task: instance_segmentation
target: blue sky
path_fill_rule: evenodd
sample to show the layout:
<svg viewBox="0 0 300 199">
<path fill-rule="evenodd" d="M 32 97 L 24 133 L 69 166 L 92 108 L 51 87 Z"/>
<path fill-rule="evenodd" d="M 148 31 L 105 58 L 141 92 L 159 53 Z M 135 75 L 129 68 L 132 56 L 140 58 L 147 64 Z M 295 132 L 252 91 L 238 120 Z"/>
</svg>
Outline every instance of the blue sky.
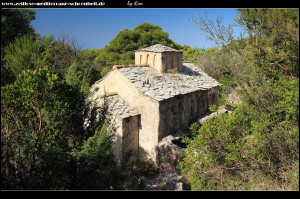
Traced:
<svg viewBox="0 0 300 199">
<path fill-rule="evenodd" d="M 190 9 L 184 8 L 168 9 L 158 8 L 152 9 L 148 8 L 140 9 L 125 9 L 127 8 L 117 9 L 77 8 L 53 9 L 36 8 L 36 18 L 32 23 L 33 27 L 35 28 L 36 32 L 44 36 L 51 34 L 58 36 L 62 34 L 67 34 L 75 36 L 81 47 L 86 48 L 102 48 L 106 45 L 123 29 L 133 29 L 140 24 L 146 22 L 158 25 L 165 31 L 169 33 L 169 37 L 179 44 L 187 44 L 194 48 L 208 48 L 214 45 L 211 41 L 207 41 L 206 37 L 201 31 L 199 27 L 189 20 L 198 13 L 203 14 L 207 13 L 208 17 L 216 18 L 217 17 L 222 17 L 225 23 L 234 23 L 234 17 L 238 15 L 235 9 L 215 8 L 208 9 L 196 8 Z"/>
</svg>

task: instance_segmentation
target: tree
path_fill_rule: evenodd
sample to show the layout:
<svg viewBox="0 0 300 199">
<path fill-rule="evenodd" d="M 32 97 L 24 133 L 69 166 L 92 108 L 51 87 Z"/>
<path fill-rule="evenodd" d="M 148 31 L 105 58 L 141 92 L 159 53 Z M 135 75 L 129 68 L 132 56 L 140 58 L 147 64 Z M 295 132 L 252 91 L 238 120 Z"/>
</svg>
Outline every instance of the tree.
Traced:
<svg viewBox="0 0 300 199">
<path fill-rule="evenodd" d="M 272 97 L 274 101 L 274 110 L 267 112 L 261 112 L 255 106 L 244 103 L 231 113 L 212 119 L 203 125 L 198 132 L 194 132 L 194 139 L 189 142 L 184 160 L 181 162 L 182 172 L 190 179 L 192 190 L 295 190 L 299 189 L 299 131 L 297 122 L 299 113 L 297 97 L 299 97 L 299 92 L 297 86 L 299 83 L 299 79 L 292 79 L 284 77 L 268 88 L 273 92 Z"/>
<path fill-rule="evenodd" d="M 32 70 L 49 67 L 49 62 L 47 58 L 48 54 L 46 51 L 47 49 L 51 48 L 53 41 L 53 36 L 51 35 L 44 37 L 40 37 L 39 35 L 27 34 L 20 37 L 16 38 L 16 40 L 8 45 L 4 49 L 4 56 L 1 62 L 1 68 L 3 75 L 1 72 L 1 86 L 3 86 L 14 81 L 17 75 L 21 73 L 24 70 Z"/>
<path fill-rule="evenodd" d="M 5 54 L 4 59 L 4 63 L 3 67 L 10 71 L 15 77 L 19 74 L 24 70 L 30 69 L 31 70 L 37 69 L 42 67 L 46 64 L 45 63 L 43 59 L 43 51 L 44 51 L 41 40 L 34 35 L 30 34 L 29 35 L 25 35 L 16 39 L 14 42 L 9 44 L 4 50 Z"/>
<path fill-rule="evenodd" d="M 118 173 L 115 160 L 113 147 L 113 135 L 109 129 L 107 123 L 105 123 L 97 128 L 94 135 L 87 139 L 84 143 L 81 149 L 74 152 L 73 155 L 77 160 L 78 168 L 77 187 L 80 189 L 103 189 L 109 189 L 110 186 L 114 184 L 115 179 Z"/>
<path fill-rule="evenodd" d="M 68 69 L 66 73 L 65 78 L 67 83 L 76 87 L 86 96 L 89 92 L 89 88 L 93 83 L 101 78 L 101 73 L 95 65 L 93 61 L 95 58 L 97 54 L 96 50 L 80 50 L 76 52 L 76 58 Z"/>
<path fill-rule="evenodd" d="M 189 47 L 191 46 L 186 45 L 182 45 L 180 48 L 180 49 L 183 53 L 183 60 L 186 61 L 190 61 L 196 64 L 198 64 L 199 61 L 199 57 L 205 53 L 205 49 L 193 48 Z"/>
<path fill-rule="evenodd" d="M 67 71 L 71 65 L 76 59 L 76 54 L 78 50 L 76 44 L 75 38 L 71 38 L 65 35 L 58 39 L 54 39 L 53 35 L 42 37 L 38 35 L 27 34 L 17 38 L 16 40 L 4 48 L 4 57 L 2 61 L 2 65 L 1 70 L 4 72 L 1 75 L 2 86 L 8 83 L 13 82 L 16 76 L 24 70 L 28 69 L 33 70 L 43 68 L 47 68 L 53 72 L 57 74 L 60 79 L 64 79 Z"/>
<path fill-rule="evenodd" d="M 4 48 L 10 44 L 10 43 L 15 41 L 15 39 L 21 36 L 28 34 L 34 34 L 34 30 L 31 25 L 30 26 L 31 21 L 35 19 L 35 11 L 32 9 L 1 9 L 1 64 L 1 86 L 3 86 L 8 83 L 13 82 L 15 77 L 11 73 L 11 72 L 8 68 L 4 67 L 4 57 L 5 55 Z"/>
<path fill-rule="evenodd" d="M 64 79 L 67 71 L 68 69 L 76 59 L 76 55 L 79 50 L 79 48 L 75 37 L 67 34 L 62 34 L 56 39 L 51 42 L 51 46 L 45 49 L 45 54 L 47 54 L 47 58 L 48 64 L 52 71 L 54 71 L 58 74 L 59 78 Z"/>
<path fill-rule="evenodd" d="M 163 32 L 162 28 L 156 25 L 151 24 L 147 23 L 143 23 L 131 30 L 126 29 L 119 32 L 117 36 L 109 43 L 109 45 L 100 50 L 98 56 L 94 59 L 95 64 L 99 65 L 100 68 L 107 67 L 111 68 L 115 64 L 134 64 L 134 51 L 138 49 L 147 47 L 158 43 L 174 48 L 179 49 L 179 45 L 169 38 L 168 33 Z"/>
<path fill-rule="evenodd" d="M 238 9 L 239 13 L 239 17 L 236 19 L 239 24 L 245 27 L 249 35 L 249 44 L 255 51 L 253 50 L 255 57 L 255 63 L 261 67 L 267 72 L 269 76 L 276 77 L 278 73 L 295 76 L 297 77 L 299 73 L 299 9 Z M 259 57 L 264 57 L 264 59 L 259 59 Z"/>
<path fill-rule="evenodd" d="M 22 36 L 26 34 L 33 34 L 34 30 L 30 23 L 31 23 L 31 21 L 35 19 L 35 11 L 32 9 L 1 9 L 1 49 L 6 46 L 12 42 L 18 37 Z"/>
<path fill-rule="evenodd" d="M 109 122 L 106 116 L 107 104 L 100 108 L 95 108 L 91 109 L 89 104 L 86 104 L 85 97 L 77 88 L 69 85 L 59 79 L 57 75 L 51 72 L 47 69 L 39 70 L 25 70 L 20 73 L 14 83 L 2 87 L 1 92 L 1 179 L 2 189 L 101 189 L 108 188 L 116 174 L 116 165 L 114 161 L 112 138 L 114 134 L 107 130 L 105 121 Z"/>
<path fill-rule="evenodd" d="M 191 183 L 192 189 L 246 190 L 251 189 L 271 190 L 282 189 L 286 190 L 299 189 L 299 132 L 297 120 L 299 113 L 299 90 L 296 85 L 300 82 L 294 65 L 298 62 L 298 45 L 296 32 L 298 36 L 298 14 L 296 9 L 241 9 L 239 14 L 238 21 L 248 32 L 248 37 L 234 38 L 231 26 L 225 27 L 219 18 L 215 23 L 206 17 L 200 17 L 195 19 L 196 24 L 207 34 L 209 39 L 215 41 L 219 48 L 218 56 L 214 58 L 216 70 L 222 71 L 220 81 L 228 79 L 235 84 L 225 83 L 229 88 L 237 90 L 244 103 L 236 107 L 232 114 L 224 115 L 210 120 L 194 133 L 195 137 L 189 141 L 186 156 L 181 164 L 183 173 L 187 176 Z M 282 67 L 288 67 L 285 71 Z"/>
<path fill-rule="evenodd" d="M 83 99 L 79 93 L 71 87 L 60 81 L 56 75 L 46 70 L 31 71 L 25 70 L 19 75 L 14 83 L 2 87 L 1 92 L 1 109 L 2 107 L 1 122 L 1 182 L 4 189 L 62 189 L 69 188 L 69 178 L 67 174 L 71 171 L 69 162 L 71 158 L 70 154 L 71 150 L 77 143 L 83 135 Z"/>
</svg>

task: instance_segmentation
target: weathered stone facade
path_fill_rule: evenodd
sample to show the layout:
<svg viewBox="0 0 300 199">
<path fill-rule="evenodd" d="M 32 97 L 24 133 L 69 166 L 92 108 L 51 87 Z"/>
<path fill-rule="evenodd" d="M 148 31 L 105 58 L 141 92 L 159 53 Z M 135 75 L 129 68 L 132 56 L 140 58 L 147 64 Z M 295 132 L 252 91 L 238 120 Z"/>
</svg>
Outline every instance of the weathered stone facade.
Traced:
<svg viewBox="0 0 300 199">
<path fill-rule="evenodd" d="M 138 157 L 138 140 L 139 116 L 138 112 L 134 110 L 134 109 L 127 105 L 125 101 L 117 95 L 113 95 L 106 98 L 109 110 L 112 116 L 111 120 L 113 126 L 115 130 L 115 144 L 116 142 L 115 154 L 118 164 L 125 162 L 131 163 L 136 161 Z"/>
<path fill-rule="evenodd" d="M 176 133 L 180 129 L 186 129 L 190 123 L 206 113 L 210 104 L 217 104 L 218 96 L 218 82 L 190 63 L 182 63 L 182 53 L 174 49 L 160 45 L 156 45 L 136 51 L 136 65 L 132 66 L 115 66 L 114 69 L 101 80 L 96 82 L 91 88 L 91 100 L 98 101 L 106 95 L 110 102 L 110 112 L 116 116 L 115 124 L 117 129 L 116 138 L 117 145 L 115 154 L 119 162 L 130 162 L 135 161 L 138 156 L 142 157 L 146 156 L 155 160 L 155 147 L 162 138 L 168 135 Z"/>
<path fill-rule="evenodd" d="M 157 71 L 161 73 L 168 72 L 181 72 L 182 66 L 182 52 L 159 44 L 155 44 L 157 45 L 152 46 L 142 49 L 136 51 L 135 54 L 135 64 L 138 65 L 149 65 L 149 67 L 153 68 Z"/>
<path fill-rule="evenodd" d="M 174 97 L 160 102 L 159 111 L 159 118 L 160 118 L 158 139 L 161 140 L 162 138 L 175 133 L 181 129 L 186 129 L 190 123 L 197 120 L 201 116 L 208 112 L 209 105 L 217 104 L 218 100 L 218 93 L 216 89 L 212 89 L 210 90 L 198 91 L 190 93 L 183 95 L 178 95 Z"/>
</svg>

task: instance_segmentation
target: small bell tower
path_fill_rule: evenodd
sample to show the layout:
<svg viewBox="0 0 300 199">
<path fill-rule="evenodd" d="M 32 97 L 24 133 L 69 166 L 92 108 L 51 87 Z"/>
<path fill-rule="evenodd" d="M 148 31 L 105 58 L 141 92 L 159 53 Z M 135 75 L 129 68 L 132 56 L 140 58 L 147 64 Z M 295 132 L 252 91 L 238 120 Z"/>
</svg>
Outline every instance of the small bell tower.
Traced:
<svg viewBox="0 0 300 199">
<path fill-rule="evenodd" d="M 147 65 L 161 73 L 165 73 L 170 72 L 180 73 L 182 69 L 182 52 L 178 50 L 159 44 L 155 45 L 141 49 L 135 51 L 135 65 Z"/>
</svg>

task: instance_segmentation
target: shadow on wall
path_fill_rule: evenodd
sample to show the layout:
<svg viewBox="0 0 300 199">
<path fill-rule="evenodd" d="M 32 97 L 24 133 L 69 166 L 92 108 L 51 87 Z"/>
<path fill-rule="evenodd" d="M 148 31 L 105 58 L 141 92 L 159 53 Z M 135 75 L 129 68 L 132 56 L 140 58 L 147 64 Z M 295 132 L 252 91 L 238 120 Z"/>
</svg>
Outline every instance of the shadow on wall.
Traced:
<svg viewBox="0 0 300 199">
<path fill-rule="evenodd" d="M 193 70 L 188 67 L 187 67 L 184 65 L 182 65 L 182 73 L 186 75 L 193 76 L 197 75 L 198 76 L 202 75 L 198 72 Z"/>
<path fill-rule="evenodd" d="M 138 130 L 137 125 L 130 126 L 133 124 L 137 124 L 137 118 L 139 117 L 129 117 L 131 118 L 126 118 L 121 120 L 122 123 L 116 123 L 114 124 L 117 130 L 116 131 L 114 139 L 115 143 L 114 150 L 114 152 L 118 165 L 130 165 L 136 162 L 139 158 L 139 153 L 138 134 Z"/>
<path fill-rule="evenodd" d="M 138 149 L 134 150 L 135 149 L 131 149 L 131 147 L 125 144 L 124 143 L 124 138 L 117 134 L 115 136 L 115 142 L 114 147 L 115 155 L 118 165 L 118 166 L 127 165 L 132 165 L 139 161 L 145 161 L 149 160 L 149 156 L 150 154 L 142 147 L 138 147 Z"/>
</svg>

